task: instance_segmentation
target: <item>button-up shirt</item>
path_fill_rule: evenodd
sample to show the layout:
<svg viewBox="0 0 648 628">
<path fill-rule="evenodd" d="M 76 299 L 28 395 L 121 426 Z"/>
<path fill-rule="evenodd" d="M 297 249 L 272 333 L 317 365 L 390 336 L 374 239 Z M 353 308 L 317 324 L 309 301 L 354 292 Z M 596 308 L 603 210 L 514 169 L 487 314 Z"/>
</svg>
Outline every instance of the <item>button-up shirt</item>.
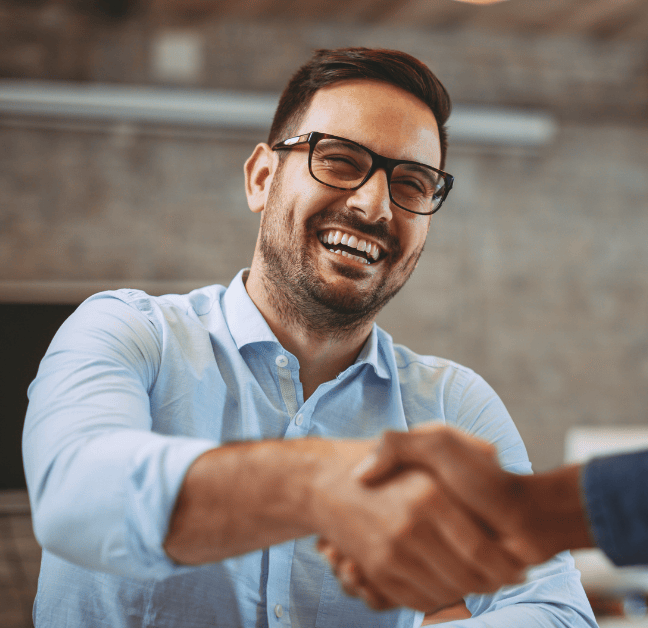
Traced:
<svg viewBox="0 0 648 628">
<path fill-rule="evenodd" d="M 44 549 L 34 614 L 36 627 L 201 627 L 360 626 L 393 628 L 419 626 L 423 615 L 404 608 L 378 614 L 342 592 L 332 571 L 316 552 L 313 537 L 301 538 L 216 563 L 193 567 L 176 565 L 164 552 L 163 545 L 174 504 L 188 466 L 205 451 L 231 441 L 307 437 L 366 438 L 379 436 L 385 429 L 404 430 L 424 422 L 446 423 L 488 440 L 497 447 L 502 465 L 511 472 L 530 473 L 526 451 L 514 424 L 494 391 L 473 371 L 446 360 L 420 355 L 393 343 L 389 335 L 375 325 L 355 363 L 304 399 L 297 358 L 282 347 L 245 291 L 243 270 L 227 289 L 217 284 L 182 295 L 152 297 L 133 289 L 96 294 L 81 305 L 56 334 L 32 385 L 23 441 L 24 459 L 36 535 Z M 466 603 L 474 618 L 453 623 L 457 626 L 595 626 L 593 617 L 569 554 L 560 556 L 533 570 L 526 583 L 488 595 L 467 596 Z"/>
</svg>

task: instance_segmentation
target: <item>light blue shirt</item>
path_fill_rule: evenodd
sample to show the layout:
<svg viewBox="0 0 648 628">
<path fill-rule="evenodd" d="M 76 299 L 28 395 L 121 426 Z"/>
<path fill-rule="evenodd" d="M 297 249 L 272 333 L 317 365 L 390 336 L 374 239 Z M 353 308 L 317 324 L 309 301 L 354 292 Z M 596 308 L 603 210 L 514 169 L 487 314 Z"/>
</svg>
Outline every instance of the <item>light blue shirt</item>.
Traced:
<svg viewBox="0 0 648 628">
<path fill-rule="evenodd" d="M 503 467 L 517 473 L 531 472 L 526 451 L 514 424 L 494 391 L 474 372 L 449 361 L 413 353 L 375 326 L 356 362 L 304 401 L 297 358 L 283 349 L 246 292 L 241 271 L 228 289 L 216 284 L 184 295 L 152 297 L 134 289 L 97 294 L 82 304 L 57 333 L 30 388 L 23 451 L 36 535 L 44 549 L 34 614 L 36 627 L 270 627 L 408 627 L 421 625 L 422 614 L 403 609 L 378 614 L 343 594 L 331 570 L 314 550 L 314 537 L 298 539 L 217 563 L 196 567 L 180 567 L 167 557 L 162 547 L 174 503 L 188 466 L 202 453 L 229 441 L 313 436 L 355 438 L 375 437 L 387 428 L 401 430 L 429 421 L 449 424 L 488 440 L 497 447 Z M 564 554 L 535 569 L 526 583 L 491 595 L 468 596 L 466 604 L 475 617 L 452 624 L 467 627 L 596 626 L 570 555 Z"/>
</svg>

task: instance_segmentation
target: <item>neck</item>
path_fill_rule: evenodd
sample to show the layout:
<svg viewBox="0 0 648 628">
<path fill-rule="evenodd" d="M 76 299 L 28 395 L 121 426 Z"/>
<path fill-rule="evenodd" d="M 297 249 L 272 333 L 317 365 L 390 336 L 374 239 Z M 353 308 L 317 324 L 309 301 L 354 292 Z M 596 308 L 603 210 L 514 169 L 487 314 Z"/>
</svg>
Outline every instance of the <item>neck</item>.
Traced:
<svg viewBox="0 0 648 628">
<path fill-rule="evenodd" d="M 294 303 L 275 286 L 267 286 L 262 274 L 254 272 L 254 264 L 245 285 L 248 294 L 261 313 L 282 346 L 299 360 L 300 368 L 300 378 L 304 391 L 304 399 L 308 398 L 320 384 L 331 380 L 355 362 L 372 329 L 373 320 L 361 321 L 356 325 L 328 330 L 322 327 L 317 320 L 314 324 Z M 311 317 L 317 316 L 311 312 Z"/>
</svg>

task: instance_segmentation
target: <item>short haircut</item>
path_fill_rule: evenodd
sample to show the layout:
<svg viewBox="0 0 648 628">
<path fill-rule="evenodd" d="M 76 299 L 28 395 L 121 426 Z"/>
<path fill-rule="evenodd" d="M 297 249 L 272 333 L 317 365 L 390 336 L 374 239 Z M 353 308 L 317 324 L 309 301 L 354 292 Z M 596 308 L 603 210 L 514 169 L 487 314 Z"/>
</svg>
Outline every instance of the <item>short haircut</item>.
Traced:
<svg viewBox="0 0 648 628">
<path fill-rule="evenodd" d="M 451 101 L 446 89 L 426 65 L 407 53 L 385 49 L 372 49 L 360 47 L 316 50 L 310 60 L 296 71 L 282 93 L 272 124 L 268 140 L 270 146 L 295 134 L 300 123 L 307 111 L 315 94 L 318 90 L 342 81 L 358 79 L 378 80 L 394 85 L 414 95 L 429 107 L 437 122 L 441 147 L 441 169 L 445 164 L 448 140 L 445 125 L 451 111 Z"/>
</svg>

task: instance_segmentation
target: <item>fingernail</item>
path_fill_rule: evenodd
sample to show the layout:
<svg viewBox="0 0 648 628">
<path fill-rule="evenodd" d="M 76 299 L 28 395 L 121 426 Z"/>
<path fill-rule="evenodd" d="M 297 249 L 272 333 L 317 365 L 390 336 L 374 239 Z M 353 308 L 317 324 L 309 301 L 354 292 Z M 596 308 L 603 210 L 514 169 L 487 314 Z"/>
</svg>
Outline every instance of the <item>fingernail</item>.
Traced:
<svg viewBox="0 0 648 628">
<path fill-rule="evenodd" d="M 377 457 L 375 453 L 371 453 L 367 456 L 357 465 L 353 471 L 353 475 L 357 478 L 361 476 L 375 465 L 377 461 Z"/>
</svg>

